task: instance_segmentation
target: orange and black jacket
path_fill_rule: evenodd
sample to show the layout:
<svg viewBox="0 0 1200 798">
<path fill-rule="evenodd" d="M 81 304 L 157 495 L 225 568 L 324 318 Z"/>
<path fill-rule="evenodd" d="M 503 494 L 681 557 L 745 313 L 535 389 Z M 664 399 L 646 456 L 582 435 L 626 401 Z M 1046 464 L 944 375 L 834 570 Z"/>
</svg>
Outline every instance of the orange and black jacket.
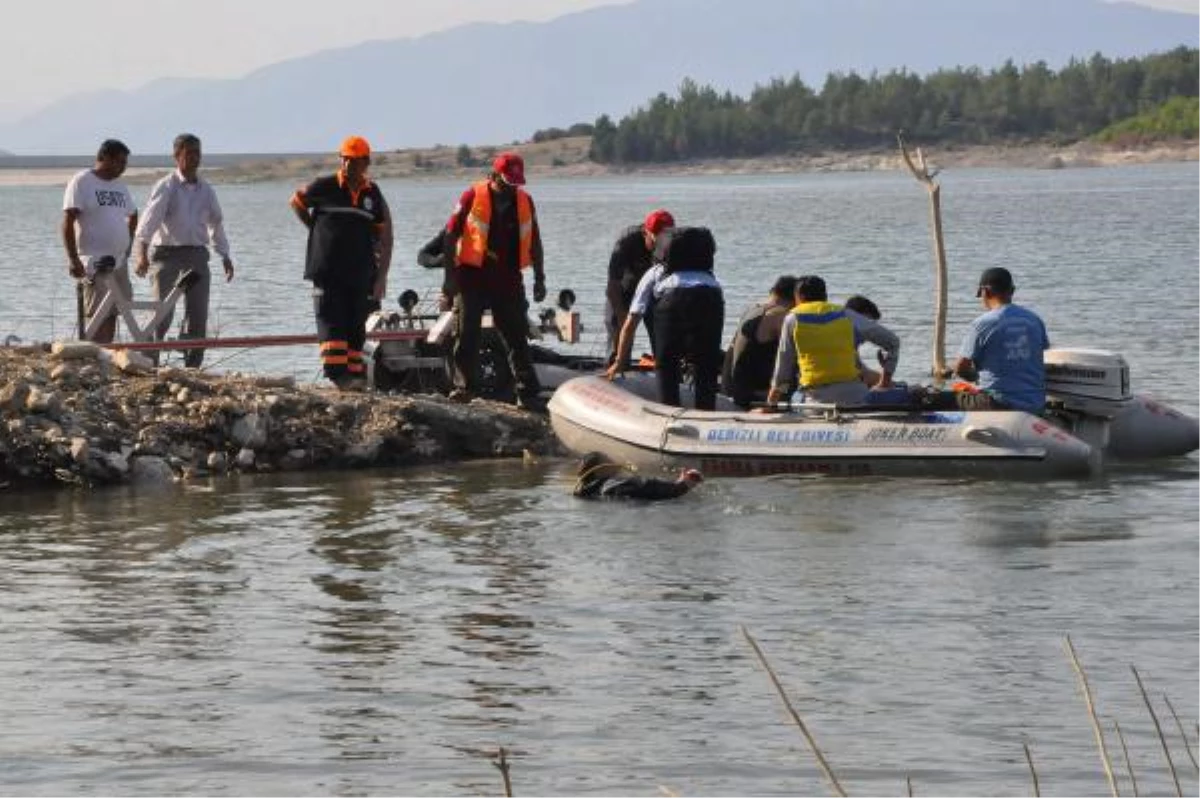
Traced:
<svg viewBox="0 0 1200 798">
<path fill-rule="evenodd" d="M 387 203 L 377 185 L 370 180 L 356 190 L 349 186 L 340 173 L 318 178 L 295 194 L 292 199 L 293 206 L 309 210 L 313 223 L 310 227 L 304 278 L 321 287 L 336 286 L 367 289 L 371 285 L 376 267 L 376 251 L 381 227 L 390 219 Z"/>
</svg>

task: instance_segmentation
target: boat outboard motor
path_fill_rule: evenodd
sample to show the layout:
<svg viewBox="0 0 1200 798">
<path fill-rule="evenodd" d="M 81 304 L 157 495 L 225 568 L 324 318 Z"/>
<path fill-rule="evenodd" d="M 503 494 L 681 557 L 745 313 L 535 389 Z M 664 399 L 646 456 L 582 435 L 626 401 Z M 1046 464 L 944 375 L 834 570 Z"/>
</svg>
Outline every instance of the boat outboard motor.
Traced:
<svg viewBox="0 0 1200 798">
<path fill-rule="evenodd" d="M 1044 354 L 1046 391 L 1048 413 L 1060 419 L 1072 433 L 1100 451 L 1108 446 L 1112 419 L 1129 407 L 1132 402 L 1128 364 L 1120 354 L 1099 350 L 1077 349 L 1049 349 Z"/>
</svg>

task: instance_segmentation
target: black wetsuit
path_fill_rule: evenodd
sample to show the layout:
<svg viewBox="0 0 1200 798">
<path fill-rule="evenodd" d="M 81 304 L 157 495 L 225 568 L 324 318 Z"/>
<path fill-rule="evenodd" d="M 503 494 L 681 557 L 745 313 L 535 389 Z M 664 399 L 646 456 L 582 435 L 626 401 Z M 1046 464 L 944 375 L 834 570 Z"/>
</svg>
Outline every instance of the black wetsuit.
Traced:
<svg viewBox="0 0 1200 798">
<path fill-rule="evenodd" d="M 691 486 L 686 482 L 660 479 L 625 474 L 612 477 L 593 476 L 584 478 L 575 488 L 574 493 L 576 497 L 590 499 L 638 499 L 652 501 L 676 498 L 689 492 Z"/>
</svg>

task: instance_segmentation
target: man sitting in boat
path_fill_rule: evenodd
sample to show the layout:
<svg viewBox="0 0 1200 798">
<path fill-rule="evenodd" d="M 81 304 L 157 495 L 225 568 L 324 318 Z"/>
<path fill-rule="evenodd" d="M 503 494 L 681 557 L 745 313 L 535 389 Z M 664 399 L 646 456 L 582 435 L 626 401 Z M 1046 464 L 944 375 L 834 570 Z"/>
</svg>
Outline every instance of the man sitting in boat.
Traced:
<svg viewBox="0 0 1200 798">
<path fill-rule="evenodd" d="M 684 495 L 703 481 L 703 477 L 698 470 L 684 468 L 676 480 L 667 480 L 649 477 L 641 477 L 631 473 L 627 467 L 614 462 L 602 453 L 593 451 L 584 456 L 578 470 L 578 478 L 573 493 L 575 497 L 593 499 L 639 499 L 652 501 L 675 498 Z"/>
<path fill-rule="evenodd" d="M 680 385 L 683 360 L 692 365 L 696 410 L 714 410 L 721 362 L 721 338 L 724 320 L 723 290 L 713 273 L 716 245 L 710 229 L 703 227 L 672 227 L 658 237 L 656 257 L 660 262 L 643 275 L 619 334 L 617 356 L 606 372 L 610 381 L 626 369 L 637 325 L 646 312 L 653 311 L 655 369 L 660 403 L 677 407 L 681 406 Z"/>
<path fill-rule="evenodd" d="M 747 309 L 738 323 L 732 343 L 726 352 L 722 376 L 723 391 L 740 407 L 747 409 L 755 402 L 762 402 L 769 391 L 778 344 L 783 323 L 794 304 L 796 277 L 787 275 L 778 277 L 765 301 L 756 303 Z"/>
<path fill-rule="evenodd" d="M 1003 267 L 993 267 L 982 272 L 976 294 L 987 311 L 973 321 L 964 339 L 954 371 L 962 379 L 976 384 L 938 394 L 934 407 L 970 410 L 1018 410 L 1039 414 L 1045 406 L 1045 383 L 1044 352 L 1050 345 L 1044 323 L 1036 313 L 1012 302 L 1015 287 L 1011 273 Z"/>
<path fill-rule="evenodd" d="M 768 405 L 774 405 L 783 399 L 788 386 L 799 383 L 804 401 L 844 405 L 858 405 L 870 403 L 872 389 L 889 389 L 899 356 L 899 338 L 880 323 L 828 301 L 825 281 L 820 276 L 805 276 L 798 279 L 795 291 L 796 306 L 783 323 L 771 386 L 767 398 Z M 869 388 L 859 377 L 857 349 L 862 340 L 870 342 L 884 349 L 883 368 L 877 383 Z"/>
<path fill-rule="evenodd" d="M 881 313 L 876 304 L 867 297 L 857 294 L 847 298 L 844 304 L 844 308 L 877 323 L 881 318 Z M 865 365 L 859 356 L 858 363 L 859 379 L 870 387 L 879 383 L 882 373 Z M 879 356 L 880 360 L 886 360 L 888 354 L 880 349 Z"/>
</svg>

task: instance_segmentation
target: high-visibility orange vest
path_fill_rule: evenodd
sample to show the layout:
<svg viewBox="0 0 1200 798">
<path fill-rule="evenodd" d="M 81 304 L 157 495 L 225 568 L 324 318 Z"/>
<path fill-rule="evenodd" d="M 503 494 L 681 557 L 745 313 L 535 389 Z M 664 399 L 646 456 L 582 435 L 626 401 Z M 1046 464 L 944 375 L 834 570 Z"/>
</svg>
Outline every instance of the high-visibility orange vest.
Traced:
<svg viewBox="0 0 1200 798">
<path fill-rule="evenodd" d="M 458 265 L 478 268 L 482 267 L 487 253 L 489 231 L 492 214 L 492 200 L 488 181 L 480 181 L 473 186 L 474 200 L 465 221 L 463 232 L 457 243 L 456 261 Z M 519 267 L 524 269 L 532 265 L 533 217 L 532 204 L 528 195 L 523 189 L 517 186 L 517 208 L 519 228 Z"/>
</svg>

